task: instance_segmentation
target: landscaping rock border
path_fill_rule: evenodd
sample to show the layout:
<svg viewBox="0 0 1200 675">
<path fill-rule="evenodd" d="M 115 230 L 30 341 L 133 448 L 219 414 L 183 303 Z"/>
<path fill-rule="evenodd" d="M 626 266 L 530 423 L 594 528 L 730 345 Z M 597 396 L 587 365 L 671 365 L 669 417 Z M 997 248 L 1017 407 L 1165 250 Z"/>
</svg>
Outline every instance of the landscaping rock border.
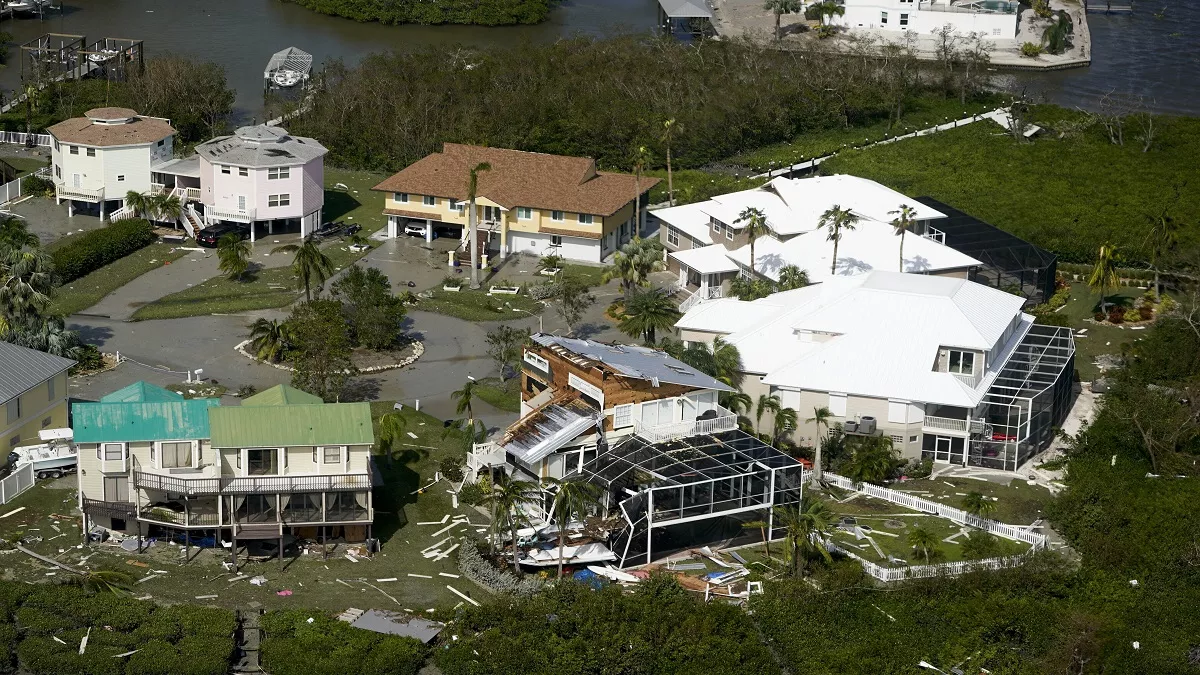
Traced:
<svg viewBox="0 0 1200 675">
<path fill-rule="evenodd" d="M 357 370 L 358 374 L 373 373 L 402 368 L 410 365 L 418 360 L 425 350 L 422 342 L 418 340 L 412 340 L 413 354 L 395 363 L 378 366 L 373 366 Z M 252 341 L 248 339 L 237 344 L 234 349 L 240 354 L 253 361 L 289 372 L 294 372 L 294 368 L 282 364 L 270 363 L 257 358 L 244 349 Z"/>
</svg>

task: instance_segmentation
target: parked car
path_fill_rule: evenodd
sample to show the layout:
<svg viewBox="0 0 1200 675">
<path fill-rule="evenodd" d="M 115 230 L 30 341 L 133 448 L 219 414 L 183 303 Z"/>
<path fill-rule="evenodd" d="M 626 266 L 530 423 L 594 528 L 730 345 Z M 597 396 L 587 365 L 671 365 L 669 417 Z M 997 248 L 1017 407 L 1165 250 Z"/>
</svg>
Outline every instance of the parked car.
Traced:
<svg viewBox="0 0 1200 675">
<path fill-rule="evenodd" d="M 227 234 L 233 233 L 239 235 L 239 239 L 248 239 L 250 235 L 247 227 L 238 224 L 228 223 L 221 223 L 202 229 L 196 236 L 197 244 L 208 247 L 216 247 L 220 238 Z"/>
<path fill-rule="evenodd" d="M 425 237 L 425 226 L 416 224 L 408 224 L 404 226 L 404 234 L 410 236 L 414 236 Z"/>
</svg>

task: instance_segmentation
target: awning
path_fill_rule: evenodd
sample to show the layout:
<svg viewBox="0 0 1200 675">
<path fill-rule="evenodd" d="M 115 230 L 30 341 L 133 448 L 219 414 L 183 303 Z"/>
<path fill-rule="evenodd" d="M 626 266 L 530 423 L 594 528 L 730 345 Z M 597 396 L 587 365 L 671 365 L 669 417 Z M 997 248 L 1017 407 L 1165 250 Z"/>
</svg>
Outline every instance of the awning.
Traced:
<svg viewBox="0 0 1200 675">
<path fill-rule="evenodd" d="M 739 269 L 738 265 L 728 257 L 726 248 L 720 243 L 700 248 L 671 252 L 670 256 L 689 268 L 699 273 L 706 274 L 733 272 Z"/>
<path fill-rule="evenodd" d="M 659 0 L 660 7 L 669 18 L 704 18 L 711 19 L 713 15 L 707 4 L 704 0 Z"/>
</svg>

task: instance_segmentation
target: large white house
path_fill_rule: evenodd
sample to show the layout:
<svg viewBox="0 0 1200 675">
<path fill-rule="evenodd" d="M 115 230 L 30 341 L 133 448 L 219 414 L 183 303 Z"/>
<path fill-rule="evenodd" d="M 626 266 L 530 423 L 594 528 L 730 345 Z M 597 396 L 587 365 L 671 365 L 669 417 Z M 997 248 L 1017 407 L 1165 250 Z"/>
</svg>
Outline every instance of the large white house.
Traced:
<svg viewBox="0 0 1200 675">
<path fill-rule="evenodd" d="M 851 30 L 874 30 L 900 34 L 906 32 L 928 35 L 948 25 L 961 35 L 973 33 L 990 40 L 1015 40 L 1019 19 L 1019 2 L 1006 0 L 840 0 L 846 13 L 831 18 L 832 24 Z"/>
<path fill-rule="evenodd" d="M 57 202 L 68 201 L 68 216 L 73 216 L 76 203 L 97 204 L 102 220 L 109 212 L 109 202 L 123 201 L 128 190 L 143 193 L 150 191 L 154 168 L 171 160 L 173 155 L 172 139 L 176 132 L 168 120 L 140 115 L 135 111 L 127 108 L 107 107 L 88 110 L 83 117 L 68 119 L 51 126 L 47 130 L 52 138 L 52 170 Z"/>
<path fill-rule="evenodd" d="M 1024 298 L 962 279 L 881 270 L 859 275 L 831 277 L 824 282 L 750 302 L 724 298 L 695 305 L 676 325 L 685 342 L 710 342 L 719 336 L 739 349 L 744 373 L 740 388 L 755 401 L 763 394 L 779 396 L 781 406 L 795 410 L 800 423 L 795 435 L 797 442 L 815 444 L 820 430 L 810 421 L 815 409 L 827 407 L 849 435 L 889 437 L 902 456 L 1013 471 L 1052 440 L 1054 428 L 1068 411 L 1073 381 L 1074 344 L 1070 329 L 1033 324 L 1033 317 L 1021 311 Z M 774 424 L 769 414 L 763 424 Z"/>
<path fill-rule="evenodd" d="M 901 205 L 913 208 L 915 224 L 903 239 L 903 272 L 967 278 L 971 269 L 983 264 L 977 259 L 944 245 L 944 236 L 936 223 L 945 217 L 940 211 L 873 181 L 845 174 L 798 179 L 777 178 L 759 188 L 718 196 L 707 201 L 654 211 L 661 223 L 660 238 L 667 252 L 668 269 L 679 274 L 679 285 L 700 302 L 728 294 L 730 281 L 739 274 L 750 274 L 750 244 L 739 216 L 750 207 L 764 212 L 772 234 L 755 239 L 754 273 L 776 281 L 782 268 L 791 264 L 806 272 L 812 284 L 836 277 L 853 276 L 876 270 L 901 271 L 901 239 L 890 224 Z M 822 214 L 836 206 L 850 210 L 859 219 L 852 230 L 842 231 L 834 265 L 834 247 L 821 223 Z"/>
</svg>

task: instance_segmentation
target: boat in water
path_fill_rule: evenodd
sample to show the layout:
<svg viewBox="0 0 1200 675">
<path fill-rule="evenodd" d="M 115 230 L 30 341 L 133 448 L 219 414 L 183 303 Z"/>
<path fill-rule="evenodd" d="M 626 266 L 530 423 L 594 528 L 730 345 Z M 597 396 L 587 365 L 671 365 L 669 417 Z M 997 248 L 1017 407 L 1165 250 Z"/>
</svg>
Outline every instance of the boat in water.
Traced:
<svg viewBox="0 0 1200 675">
<path fill-rule="evenodd" d="M 3 5 L 4 9 L 13 13 L 35 13 L 52 8 L 52 4 L 51 0 L 8 0 Z"/>
<path fill-rule="evenodd" d="M 289 69 L 281 69 L 276 71 L 272 75 L 271 80 L 273 84 L 279 87 L 286 88 L 294 87 L 304 79 L 304 75 L 300 72 Z"/>
<path fill-rule="evenodd" d="M 116 49 L 102 49 L 98 51 L 88 54 L 87 59 L 94 63 L 104 63 L 114 58 L 120 54 L 120 50 Z"/>
</svg>

